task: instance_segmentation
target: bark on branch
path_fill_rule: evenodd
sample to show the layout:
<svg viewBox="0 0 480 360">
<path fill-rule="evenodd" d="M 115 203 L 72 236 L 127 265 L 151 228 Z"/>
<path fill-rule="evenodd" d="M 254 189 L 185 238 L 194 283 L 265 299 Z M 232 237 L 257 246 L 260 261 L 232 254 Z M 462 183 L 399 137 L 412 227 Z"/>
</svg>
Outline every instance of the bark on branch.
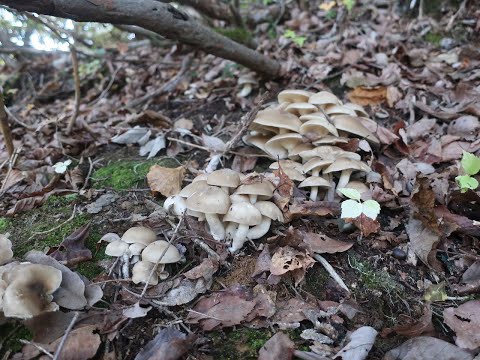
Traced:
<svg viewBox="0 0 480 360">
<path fill-rule="evenodd" d="M 255 71 L 270 77 L 276 77 L 280 75 L 280 64 L 258 53 L 217 33 L 213 30 L 200 24 L 181 11 L 168 4 L 153 0 L 139 0 L 135 1 L 127 0 L 0 0 L 0 3 L 16 10 L 32 12 L 75 20 L 128 25 L 136 25 L 155 32 L 168 38 L 187 44 L 211 54 L 237 62 Z"/>
</svg>

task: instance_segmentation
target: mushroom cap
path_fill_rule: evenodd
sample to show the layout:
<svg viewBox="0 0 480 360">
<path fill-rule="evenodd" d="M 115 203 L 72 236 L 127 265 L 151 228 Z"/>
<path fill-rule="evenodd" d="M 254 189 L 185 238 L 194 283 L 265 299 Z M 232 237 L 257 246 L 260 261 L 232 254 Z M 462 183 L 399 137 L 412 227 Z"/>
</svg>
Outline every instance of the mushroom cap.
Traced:
<svg viewBox="0 0 480 360">
<path fill-rule="evenodd" d="M 62 281 L 62 272 L 52 266 L 37 264 L 21 264 L 14 267 L 8 275 L 8 285 L 4 293 L 3 300 L 3 311 L 5 316 L 26 319 L 33 317 L 45 312 L 56 311 L 59 307 L 56 303 L 52 302 L 53 297 L 52 294 L 59 288 Z"/>
<path fill-rule="evenodd" d="M 250 134 L 251 135 L 245 135 L 242 139 L 245 144 L 254 146 L 262 150 L 263 152 L 268 153 L 268 152 L 265 147 L 265 143 L 269 140 L 270 140 L 271 136 L 269 136 L 258 134 L 254 135 Z"/>
<path fill-rule="evenodd" d="M 294 148 L 297 145 L 302 142 L 303 138 L 301 134 L 295 133 L 288 133 L 284 134 L 280 134 L 273 137 L 265 143 L 265 147 L 268 153 L 270 153 L 273 157 L 277 158 L 284 158 L 288 156 L 289 150 Z"/>
<path fill-rule="evenodd" d="M 205 182 L 209 174 L 205 173 L 202 173 L 198 175 L 192 180 L 192 184 L 194 182 L 199 182 L 197 181 L 205 180 Z"/>
<path fill-rule="evenodd" d="M 302 166 L 304 166 L 300 163 L 292 160 L 287 160 L 289 159 L 285 160 L 280 160 L 271 164 L 269 167 L 271 169 L 277 170 L 280 166 L 283 169 L 291 169 L 302 170 Z"/>
<path fill-rule="evenodd" d="M 335 160 L 331 159 L 323 159 L 318 157 L 314 157 L 310 159 L 304 164 L 303 165 L 303 172 L 306 173 L 315 169 L 319 170 L 328 167 Z"/>
<path fill-rule="evenodd" d="M 308 101 L 311 104 L 318 106 L 323 106 L 331 104 L 341 104 L 341 101 L 333 94 L 329 92 L 325 91 L 321 91 L 312 95 L 311 95 Z"/>
<path fill-rule="evenodd" d="M 12 243 L 7 237 L 7 235 L 4 235 L 0 234 L 0 265 L 4 264 L 13 258 Z"/>
<path fill-rule="evenodd" d="M 129 251 L 131 256 L 139 255 L 141 254 L 143 250 L 147 245 L 140 243 L 134 243 L 129 246 Z"/>
<path fill-rule="evenodd" d="M 352 180 L 344 187 L 347 188 L 351 188 L 356 190 L 361 194 L 370 190 L 368 186 L 364 183 L 360 181 Z"/>
<path fill-rule="evenodd" d="M 201 191 L 194 192 L 191 196 L 187 198 L 187 209 L 203 213 L 210 214 L 226 214 L 229 208 L 230 204 L 230 199 L 228 194 L 220 188 L 213 186 L 209 186 Z"/>
<path fill-rule="evenodd" d="M 302 125 L 299 130 L 300 134 L 313 133 L 317 134 L 320 136 L 324 136 L 330 133 L 335 136 L 339 136 L 338 132 L 334 125 L 333 125 L 322 115 L 316 115 L 320 113 L 310 114 L 301 116 L 301 118 L 306 120 Z"/>
<path fill-rule="evenodd" d="M 207 184 L 217 186 L 224 187 L 236 188 L 240 183 L 240 178 L 238 172 L 230 169 L 219 169 L 221 170 L 216 170 L 209 174 L 207 178 Z"/>
<path fill-rule="evenodd" d="M 331 187 L 331 183 L 327 180 L 320 176 L 313 176 L 306 178 L 303 182 L 298 185 L 299 188 L 308 187 Z"/>
<path fill-rule="evenodd" d="M 368 114 L 362 106 L 354 103 L 347 103 L 343 106 L 353 110 L 354 110 L 357 116 L 362 117 L 362 116 L 368 118 L 369 116 Z"/>
<path fill-rule="evenodd" d="M 142 252 L 142 261 L 147 261 L 155 264 L 156 263 L 162 264 L 173 263 L 180 261 L 181 256 L 178 250 L 175 246 L 170 244 L 166 241 L 162 240 L 157 240 L 146 247 Z M 166 253 L 161 257 L 164 252 Z"/>
<path fill-rule="evenodd" d="M 299 154 L 304 151 L 312 150 L 314 147 L 309 143 L 303 143 L 299 144 L 292 149 L 289 154 L 289 157 L 292 158 L 298 157 Z"/>
<path fill-rule="evenodd" d="M 262 220 L 262 215 L 260 211 L 253 205 L 249 203 L 242 202 L 238 202 L 231 205 L 227 213 L 223 218 L 223 222 L 232 222 L 240 224 L 252 226 L 260 224 Z"/>
<path fill-rule="evenodd" d="M 353 170 L 357 170 L 366 172 L 370 172 L 371 168 L 366 164 L 362 161 L 348 158 L 338 158 L 329 166 L 325 169 L 323 171 L 324 174 L 328 173 L 341 171 L 351 169 Z"/>
<path fill-rule="evenodd" d="M 246 195 L 256 195 L 263 196 L 269 198 L 273 197 L 273 191 L 275 188 L 271 182 L 267 181 L 262 181 L 264 182 L 260 182 L 249 184 L 244 184 L 239 186 L 235 192 L 235 194 Z"/>
<path fill-rule="evenodd" d="M 259 201 L 254 204 L 254 205 L 260 212 L 263 216 L 270 218 L 270 219 L 282 222 L 284 221 L 283 213 L 281 211 L 273 202 L 267 201 Z"/>
<path fill-rule="evenodd" d="M 129 244 L 136 243 L 147 245 L 155 241 L 157 237 L 154 231 L 149 228 L 141 226 L 137 226 L 129 229 L 122 236 L 121 240 Z"/>
<path fill-rule="evenodd" d="M 207 180 L 206 179 L 204 180 L 200 180 L 194 181 L 182 189 L 178 194 L 178 196 L 185 198 L 189 197 L 194 193 L 205 189 L 208 188 Z"/>
<path fill-rule="evenodd" d="M 258 84 L 257 80 L 256 80 L 254 75 L 251 73 L 247 74 L 246 74 L 239 77 L 237 82 L 239 86 L 240 85 L 250 84 L 254 85 Z"/>
<path fill-rule="evenodd" d="M 376 136 L 372 133 L 364 126 L 361 123 L 358 117 L 354 116 L 344 115 L 333 116 L 333 122 L 338 131 L 339 130 L 344 131 L 358 136 L 364 138 L 368 141 L 378 145 L 381 143 Z"/>
<path fill-rule="evenodd" d="M 280 129 L 286 129 L 291 131 L 298 132 L 299 128 L 302 124 L 300 120 L 294 115 L 287 112 L 283 110 L 277 109 L 264 109 L 266 110 L 259 111 L 253 123 L 260 125 L 272 127 Z"/>
<path fill-rule="evenodd" d="M 130 245 L 122 240 L 115 240 L 117 241 L 110 242 L 107 246 L 105 250 L 105 254 L 109 256 L 117 257 L 121 256 L 128 250 L 129 246 Z"/>
<path fill-rule="evenodd" d="M 313 95 L 313 93 L 309 91 L 303 90 L 285 89 L 287 90 L 284 90 L 279 93 L 277 98 L 279 103 L 294 103 L 309 102 L 309 98 Z"/>
<path fill-rule="evenodd" d="M 136 284 L 141 283 L 146 283 L 155 264 L 147 261 L 138 261 L 132 268 L 132 281 Z M 151 285 L 158 285 L 158 276 L 155 271 L 151 276 L 149 283 Z"/>
<path fill-rule="evenodd" d="M 230 197 L 231 203 L 244 202 L 250 203 L 250 200 L 248 196 L 249 195 L 234 194 L 230 195 Z"/>
<path fill-rule="evenodd" d="M 296 116 L 299 116 L 311 113 L 317 112 L 318 108 L 314 105 L 306 102 L 298 102 L 294 103 L 291 103 L 284 109 L 288 112 Z"/>
<path fill-rule="evenodd" d="M 174 215 L 180 216 L 181 215 L 185 212 L 186 208 L 186 199 L 177 195 L 171 195 L 165 199 L 163 206 L 163 208 Z"/>
<path fill-rule="evenodd" d="M 327 115 L 344 115 L 357 116 L 356 112 L 350 108 L 342 105 L 328 105 L 324 110 Z"/>
<path fill-rule="evenodd" d="M 349 140 L 347 138 L 334 136 L 330 135 L 326 135 L 312 142 L 314 146 L 315 145 L 318 146 L 322 145 L 335 144 L 339 144 L 344 143 L 342 144 L 348 143 Z"/>
<path fill-rule="evenodd" d="M 329 145 L 321 146 L 315 148 L 311 150 L 304 151 L 299 153 L 299 155 L 304 161 L 308 161 L 310 159 L 314 157 L 319 157 L 323 159 L 331 159 L 335 160 L 337 158 L 343 157 L 352 158 L 358 160 L 362 159 L 360 155 L 356 153 L 344 151 L 344 150 L 338 147 Z"/>
</svg>

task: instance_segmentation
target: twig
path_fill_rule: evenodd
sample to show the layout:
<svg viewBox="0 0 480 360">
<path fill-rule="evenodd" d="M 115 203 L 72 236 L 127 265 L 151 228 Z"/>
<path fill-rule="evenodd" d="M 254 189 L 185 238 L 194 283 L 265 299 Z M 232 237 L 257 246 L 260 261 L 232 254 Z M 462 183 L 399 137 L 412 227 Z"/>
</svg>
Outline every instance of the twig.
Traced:
<svg viewBox="0 0 480 360">
<path fill-rule="evenodd" d="M 53 360 L 58 360 L 60 357 L 61 352 L 69 335 L 75 324 L 79 316 L 79 312 L 75 312 L 73 317 L 64 335 L 61 340 L 61 341 L 56 350 L 54 355 Z"/>
<path fill-rule="evenodd" d="M 211 257 L 218 261 L 220 260 L 220 256 L 212 249 L 206 244 L 202 241 L 197 238 L 193 238 L 192 240 L 194 244 L 198 245 L 201 249 L 202 249 Z"/>
<path fill-rule="evenodd" d="M 187 55 L 183 58 L 181 67 L 178 73 L 174 77 L 159 88 L 158 89 L 139 98 L 131 101 L 127 104 L 127 107 L 135 107 L 140 105 L 151 99 L 161 95 L 165 92 L 171 91 L 175 89 L 182 78 L 189 68 L 193 60 L 193 53 Z"/>
<path fill-rule="evenodd" d="M 9 156 L 11 157 L 14 153 L 14 148 L 12 135 L 10 127 L 8 123 L 8 119 L 6 109 L 4 105 L 3 95 L 1 91 L 0 92 L 0 126 L 4 139 L 7 151 Z"/>
<path fill-rule="evenodd" d="M 341 287 L 347 291 L 350 292 L 350 291 L 344 282 L 338 274 L 325 258 L 318 254 L 313 254 L 312 257 L 320 263 L 334 280 L 338 283 L 340 287 Z"/>
<path fill-rule="evenodd" d="M 16 149 L 10 158 L 8 162 L 9 164 L 9 168 L 6 175 L 3 183 L 1 187 L 0 188 L 0 195 L 4 193 L 6 190 L 6 186 L 8 182 L 8 180 L 14 167 L 19 154 L 22 149 L 22 147 L 18 148 L 20 149 Z"/>
<path fill-rule="evenodd" d="M 89 169 L 83 185 L 81 189 L 79 190 L 81 191 L 85 190 L 86 186 L 87 187 L 89 179 L 90 179 L 91 174 L 93 170 L 94 164 L 91 159 L 92 158 L 88 157 L 89 165 Z"/>
<path fill-rule="evenodd" d="M 19 119 L 6 107 L 5 106 L 5 110 L 7 114 L 13 121 L 21 126 L 26 128 L 28 130 L 34 131 L 38 128 L 37 127 L 30 125 L 27 124 L 23 122 Z"/>
<path fill-rule="evenodd" d="M 456 19 L 465 11 L 466 5 L 468 1 L 469 0 L 464 0 L 459 7 L 458 11 L 450 18 L 445 29 L 447 32 L 450 31 L 454 24 Z"/>
<path fill-rule="evenodd" d="M 80 104 L 80 86 L 79 69 L 77 51 L 74 46 L 70 46 L 70 50 L 71 54 L 73 71 L 73 76 L 75 83 L 75 99 L 74 110 L 70 119 L 66 132 L 68 134 L 70 134 L 72 130 L 76 120 L 78 116 Z"/>
<path fill-rule="evenodd" d="M 42 235 L 47 234 L 56 230 L 60 228 L 68 222 L 74 219 L 74 218 L 76 211 L 76 205 L 75 203 L 74 208 L 72 214 L 67 220 L 55 227 L 45 231 L 35 232 L 27 239 L 29 240 L 38 235 Z"/>
<path fill-rule="evenodd" d="M 40 345 L 34 342 L 29 341 L 22 339 L 20 339 L 19 342 L 26 345 L 30 345 L 36 348 L 43 353 L 49 357 L 53 359 L 54 357 L 52 354 Z"/>
<path fill-rule="evenodd" d="M 214 319 L 220 321 L 225 321 L 225 319 L 220 319 L 216 317 L 214 317 L 210 315 L 196 311 L 192 309 L 187 309 L 188 312 L 190 312 L 200 315 L 204 316 L 206 318 Z"/>
</svg>

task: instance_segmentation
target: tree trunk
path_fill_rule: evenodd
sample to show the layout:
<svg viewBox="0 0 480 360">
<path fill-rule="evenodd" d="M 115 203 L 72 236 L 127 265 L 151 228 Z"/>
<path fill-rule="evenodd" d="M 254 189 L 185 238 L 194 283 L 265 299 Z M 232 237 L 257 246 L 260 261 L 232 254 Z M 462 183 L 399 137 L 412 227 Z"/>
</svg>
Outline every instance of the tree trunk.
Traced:
<svg viewBox="0 0 480 360">
<path fill-rule="evenodd" d="M 88 21 L 128 25 L 136 25 L 155 32 L 168 38 L 187 44 L 211 54 L 237 62 L 255 71 L 270 77 L 276 77 L 280 75 L 280 64 L 248 48 L 225 37 L 191 19 L 185 14 L 169 4 L 153 0 L 139 0 L 135 1 L 127 0 L 0 0 L 0 5 L 6 5 L 13 9 L 71 19 L 77 21 Z"/>
</svg>

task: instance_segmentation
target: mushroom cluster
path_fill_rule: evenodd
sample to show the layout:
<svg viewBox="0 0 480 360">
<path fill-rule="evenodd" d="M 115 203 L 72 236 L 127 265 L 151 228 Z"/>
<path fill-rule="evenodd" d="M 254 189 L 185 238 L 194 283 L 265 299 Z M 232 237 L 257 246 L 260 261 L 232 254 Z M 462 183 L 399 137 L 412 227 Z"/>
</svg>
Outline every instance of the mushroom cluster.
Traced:
<svg viewBox="0 0 480 360">
<path fill-rule="evenodd" d="M 347 144 L 351 137 L 364 139 L 374 146 L 378 146 L 380 142 L 376 136 L 369 130 L 375 122 L 370 119 L 362 107 L 353 103 L 344 104 L 334 95 L 325 91 L 314 93 L 303 90 L 284 90 L 278 94 L 278 104 L 259 112 L 250 127 L 250 133 L 243 138 L 247 144 L 258 147 L 274 159 L 290 159 L 281 163 L 282 168 L 292 180 L 301 181 L 300 188 L 310 188 L 310 200 L 317 200 L 319 188 L 328 188 L 326 199 L 333 200 L 335 193 L 335 184 L 332 180 L 335 174 L 339 177 L 336 188 L 348 187 L 352 171 L 367 172 L 371 171 L 368 165 L 362 161 L 359 154 L 341 149 L 343 144 Z M 273 168 L 280 166 L 277 163 L 272 164 Z"/>
<path fill-rule="evenodd" d="M 163 206 L 173 214 L 179 216 L 186 212 L 186 214 L 195 217 L 200 221 L 206 221 L 210 232 L 214 239 L 222 241 L 231 240 L 233 245 L 229 248 L 232 253 L 239 250 L 248 239 L 252 240 L 260 238 L 268 232 L 272 220 L 283 222 L 283 214 L 273 202 L 269 201 L 273 196 L 274 185 L 268 180 L 255 174 L 246 176 L 230 169 L 221 169 L 208 174 L 202 174 L 198 176 L 177 195 L 167 198 Z"/>
<path fill-rule="evenodd" d="M 177 248 L 164 240 L 157 240 L 156 234 L 150 229 L 142 226 L 137 226 L 129 229 L 123 234 L 122 238 L 109 243 L 105 250 L 105 254 L 114 257 L 121 257 L 124 261 L 124 267 L 128 268 L 130 264 L 133 264 L 132 273 L 132 281 L 136 284 L 149 282 L 150 285 L 158 285 L 159 279 L 164 280 L 170 275 L 165 270 L 165 264 L 171 263 L 175 263 L 181 260 L 181 256 Z M 150 276 L 152 270 L 157 263 L 158 265 L 154 273 Z M 124 274 L 129 272 L 124 270 Z"/>
</svg>

